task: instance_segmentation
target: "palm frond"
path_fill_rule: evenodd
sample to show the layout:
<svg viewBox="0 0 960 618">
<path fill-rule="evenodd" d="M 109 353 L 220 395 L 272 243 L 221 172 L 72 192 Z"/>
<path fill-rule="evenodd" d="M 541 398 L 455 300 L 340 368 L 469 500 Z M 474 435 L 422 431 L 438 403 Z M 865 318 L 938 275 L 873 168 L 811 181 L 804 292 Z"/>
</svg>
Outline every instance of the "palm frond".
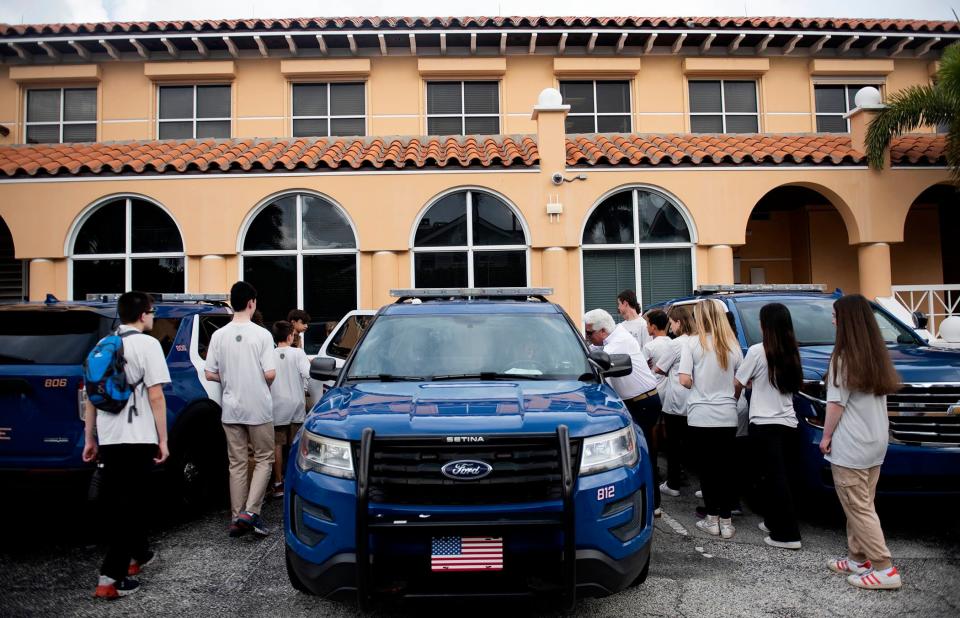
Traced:
<svg viewBox="0 0 960 618">
<path fill-rule="evenodd" d="M 891 95 L 885 108 L 878 112 L 869 125 L 866 138 L 866 147 L 869 164 L 876 169 L 883 169 L 883 154 L 891 139 L 924 125 L 934 126 L 952 123 L 954 119 L 960 117 L 960 97 L 955 97 L 943 88 L 931 86 L 913 86 Z"/>
<path fill-rule="evenodd" d="M 954 99 L 960 100 L 960 45 L 954 44 L 945 48 L 940 60 L 940 65 L 935 80 L 937 88 L 941 89 Z"/>
</svg>

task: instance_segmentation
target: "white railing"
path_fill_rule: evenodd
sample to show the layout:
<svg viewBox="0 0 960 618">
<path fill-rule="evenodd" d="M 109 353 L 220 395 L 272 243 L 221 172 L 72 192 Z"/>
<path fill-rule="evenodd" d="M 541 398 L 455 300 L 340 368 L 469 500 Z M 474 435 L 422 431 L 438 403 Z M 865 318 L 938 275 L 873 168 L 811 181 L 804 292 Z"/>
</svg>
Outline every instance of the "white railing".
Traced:
<svg viewBox="0 0 960 618">
<path fill-rule="evenodd" d="M 960 314 L 960 285 L 892 285 L 894 299 L 911 313 L 919 310 L 928 316 L 927 330 L 936 338 L 939 334 L 939 326 L 946 317 Z"/>
</svg>

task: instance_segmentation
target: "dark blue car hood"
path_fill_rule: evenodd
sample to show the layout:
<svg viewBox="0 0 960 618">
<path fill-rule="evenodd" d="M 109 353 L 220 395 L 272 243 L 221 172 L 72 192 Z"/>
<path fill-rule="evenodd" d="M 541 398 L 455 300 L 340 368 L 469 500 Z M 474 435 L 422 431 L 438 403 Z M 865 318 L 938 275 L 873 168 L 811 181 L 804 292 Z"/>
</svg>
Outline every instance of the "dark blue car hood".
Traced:
<svg viewBox="0 0 960 618">
<path fill-rule="evenodd" d="M 378 435 L 452 435 L 553 433 L 560 424 L 566 424 L 573 438 L 606 433 L 629 425 L 630 418 L 619 398 L 609 386 L 571 381 L 517 381 L 439 383 L 365 382 L 331 389 L 315 407 L 305 426 L 311 432 L 341 439 L 358 440 L 364 427 L 372 427 Z"/>
<path fill-rule="evenodd" d="M 938 349 L 926 346 L 895 345 L 888 347 L 892 361 L 904 383 L 960 383 L 960 351 Z M 810 346 L 800 348 L 801 357 L 806 379 L 822 379 L 827 370 L 833 346 Z"/>
</svg>

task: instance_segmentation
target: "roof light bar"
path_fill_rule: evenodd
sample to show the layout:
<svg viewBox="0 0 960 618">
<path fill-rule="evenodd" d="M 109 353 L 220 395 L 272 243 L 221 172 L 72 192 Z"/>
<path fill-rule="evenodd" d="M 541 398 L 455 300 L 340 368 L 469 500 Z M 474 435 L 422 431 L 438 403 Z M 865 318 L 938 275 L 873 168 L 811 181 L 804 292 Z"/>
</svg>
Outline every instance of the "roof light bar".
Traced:
<svg viewBox="0 0 960 618">
<path fill-rule="evenodd" d="M 826 284 L 724 284 L 720 285 L 710 284 L 699 286 L 695 293 L 701 294 L 705 294 L 727 292 L 761 292 L 766 291 L 819 292 L 824 293 L 828 290 Z"/>
<path fill-rule="evenodd" d="M 155 301 L 168 302 L 226 302 L 229 298 L 227 294 L 203 294 L 181 293 L 148 293 Z M 122 294 L 120 293 L 89 293 L 85 295 L 87 301 L 111 302 L 117 301 Z"/>
<path fill-rule="evenodd" d="M 513 287 L 500 287 L 496 288 L 426 288 L 390 289 L 391 297 L 404 298 L 414 297 L 421 298 L 443 298 L 456 297 L 460 298 L 479 297 L 510 297 L 533 296 L 545 296 L 553 294 L 553 288 Z"/>
</svg>

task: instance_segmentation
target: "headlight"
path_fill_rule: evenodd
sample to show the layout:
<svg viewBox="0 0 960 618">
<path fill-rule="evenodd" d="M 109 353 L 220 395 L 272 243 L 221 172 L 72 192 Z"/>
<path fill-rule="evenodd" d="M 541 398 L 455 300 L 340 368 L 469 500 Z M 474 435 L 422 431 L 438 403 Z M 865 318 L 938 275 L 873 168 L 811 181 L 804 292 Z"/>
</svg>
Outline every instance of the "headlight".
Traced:
<svg viewBox="0 0 960 618">
<path fill-rule="evenodd" d="M 620 430 L 584 439 L 580 471 L 580 476 L 592 474 L 625 466 L 633 466 L 638 460 L 639 456 L 634 431 L 631 425 Z"/>
<path fill-rule="evenodd" d="M 351 446 L 349 442 L 313 434 L 303 429 L 297 462 L 301 470 L 308 471 L 314 471 L 333 476 L 349 479 L 355 478 L 351 451 Z"/>
</svg>

